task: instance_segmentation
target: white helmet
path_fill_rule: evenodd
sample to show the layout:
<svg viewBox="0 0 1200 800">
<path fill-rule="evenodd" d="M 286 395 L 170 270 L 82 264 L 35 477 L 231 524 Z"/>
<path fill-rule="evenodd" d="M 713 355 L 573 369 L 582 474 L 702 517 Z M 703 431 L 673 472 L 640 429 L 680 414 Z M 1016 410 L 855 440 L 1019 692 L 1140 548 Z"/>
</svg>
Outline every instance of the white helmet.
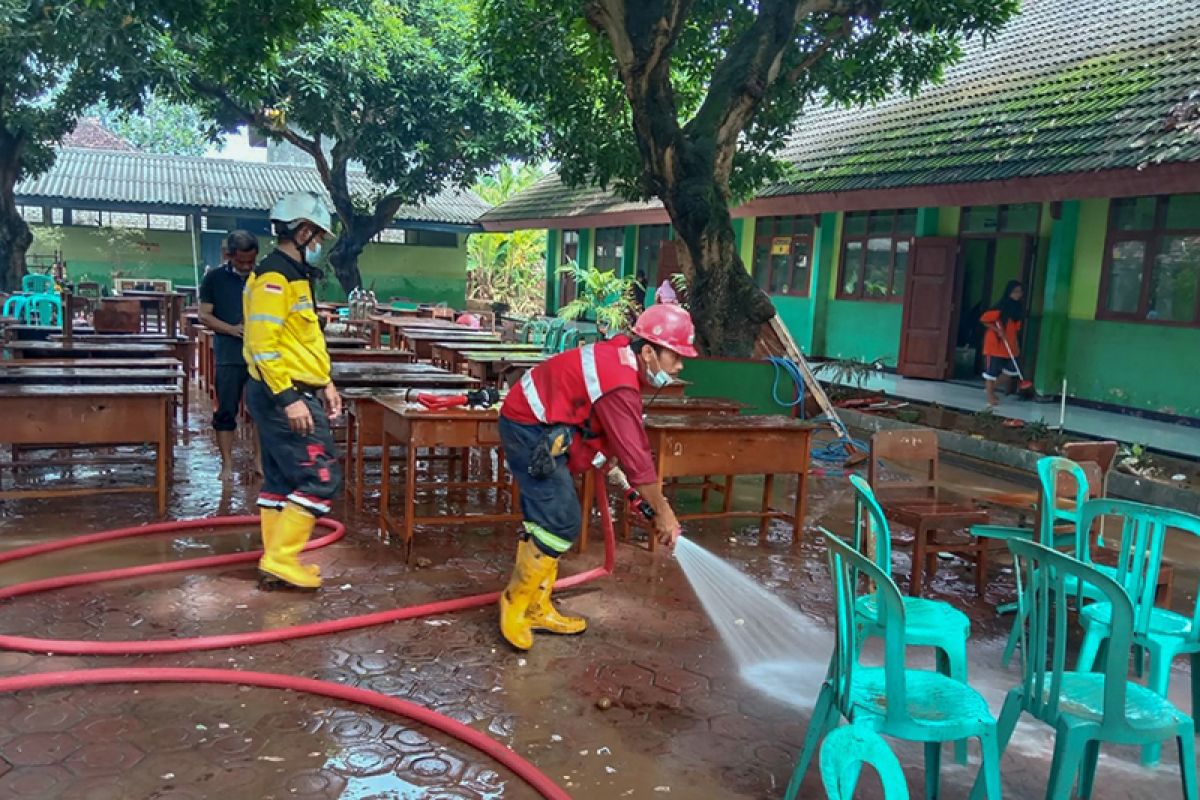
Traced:
<svg viewBox="0 0 1200 800">
<path fill-rule="evenodd" d="M 292 230 L 301 222 L 308 222 L 319 228 L 328 235 L 332 235 L 332 223 L 331 216 L 321 197 L 314 191 L 297 191 L 286 194 L 275 203 L 270 212 L 270 221 L 284 223 Z"/>
</svg>

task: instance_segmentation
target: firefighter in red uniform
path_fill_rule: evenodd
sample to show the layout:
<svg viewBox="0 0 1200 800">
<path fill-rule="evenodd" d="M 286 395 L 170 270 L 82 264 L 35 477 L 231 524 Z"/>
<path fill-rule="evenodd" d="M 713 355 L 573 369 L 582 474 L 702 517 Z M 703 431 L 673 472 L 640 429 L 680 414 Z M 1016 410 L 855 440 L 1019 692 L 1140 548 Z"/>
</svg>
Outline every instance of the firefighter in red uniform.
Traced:
<svg viewBox="0 0 1200 800">
<path fill-rule="evenodd" d="M 531 648 L 534 630 L 567 635 L 581 633 L 587 628 L 585 619 L 560 615 L 549 598 L 557 576 L 558 558 L 572 546 L 583 524 L 573 476 L 604 459 L 617 459 L 629 480 L 654 510 L 655 530 L 665 545 L 673 542 L 678 530 L 677 519 L 658 485 L 643 420 L 642 389 L 664 388 L 683 367 L 683 357 L 695 357 L 694 328 L 690 315 L 679 305 L 659 304 L 642 313 L 632 328 L 633 339 L 624 336 L 560 353 L 526 373 L 501 406 L 499 428 L 505 456 L 521 490 L 521 505 L 524 521 L 513 574 L 500 599 L 500 628 L 506 640 L 521 651 Z"/>
</svg>

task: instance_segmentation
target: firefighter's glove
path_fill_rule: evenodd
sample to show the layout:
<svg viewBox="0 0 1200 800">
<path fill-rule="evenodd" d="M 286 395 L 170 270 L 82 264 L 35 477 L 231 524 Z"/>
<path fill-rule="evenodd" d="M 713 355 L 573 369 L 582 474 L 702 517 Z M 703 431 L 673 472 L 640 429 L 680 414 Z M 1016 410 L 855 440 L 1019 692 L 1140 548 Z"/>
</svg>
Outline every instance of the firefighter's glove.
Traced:
<svg viewBox="0 0 1200 800">
<path fill-rule="evenodd" d="M 556 426 L 549 429 L 544 437 L 533 450 L 530 459 L 528 470 L 530 475 L 536 478 L 544 479 L 552 475 L 556 468 L 555 459 L 565 454 L 569 450 L 572 440 L 572 432 L 570 428 L 565 426 Z"/>
<path fill-rule="evenodd" d="M 498 390 L 492 387 L 481 389 L 468 391 L 466 394 L 466 405 L 469 407 L 490 407 L 498 403 L 500 399 Z"/>
</svg>

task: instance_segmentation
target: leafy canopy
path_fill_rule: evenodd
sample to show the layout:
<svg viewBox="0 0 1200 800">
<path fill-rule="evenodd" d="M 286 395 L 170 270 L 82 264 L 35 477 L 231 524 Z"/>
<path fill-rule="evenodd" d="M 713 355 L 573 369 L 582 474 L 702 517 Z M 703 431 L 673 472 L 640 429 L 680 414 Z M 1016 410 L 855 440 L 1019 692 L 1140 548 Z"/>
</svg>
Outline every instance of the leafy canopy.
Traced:
<svg viewBox="0 0 1200 800">
<path fill-rule="evenodd" d="M 728 180 L 732 196 L 745 198 L 765 182 L 785 176 L 786 168 L 777 158 L 798 118 L 813 104 L 865 104 L 881 100 L 895 91 L 915 92 L 960 55 L 963 37 L 993 34 L 1017 9 L 1019 0 L 647 0 L 640 2 L 611 0 L 485 0 L 479 43 L 490 76 L 545 115 L 549 150 L 561 161 L 560 174 L 567 184 L 611 185 L 628 198 L 648 198 L 661 192 L 663 176 L 649 163 L 644 132 L 641 151 L 634 133 L 636 112 L 651 115 L 647 126 L 662 142 L 678 136 L 711 151 L 714 139 L 732 136 L 737 145 Z M 631 83 L 651 86 L 644 94 L 630 90 Z M 645 57 L 661 46 L 661 60 Z M 616 52 L 614 42 L 629 48 L 629 52 Z"/>
<path fill-rule="evenodd" d="M 83 115 L 97 118 L 104 127 L 144 152 L 173 155 L 200 156 L 218 139 L 219 131 L 196 106 L 172 101 L 157 93 L 150 93 L 144 100 L 140 112 L 114 108 L 100 102 L 85 111 Z"/>
<path fill-rule="evenodd" d="M 53 146 L 74 127 L 76 117 L 101 99 L 114 108 L 141 109 L 146 89 L 178 78 L 171 68 L 179 52 L 190 52 L 190 69 L 211 75 L 233 70 L 270 68 L 281 38 L 311 19 L 318 6 L 317 0 L 292 0 L 272 4 L 271 14 L 265 14 L 254 4 L 231 0 L 105 0 L 101 2 L 42 2 L 38 0 L 0 0 L 0 159 L 13 169 L 13 181 L 43 173 L 53 162 Z"/>
<path fill-rule="evenodd" d="M 473 2 L 466 0 L 340 0 L 324 13 L 319 24 L 303 29 L 298 43 L 283 56 L 278 69 L 225 74 L 220 81 L 194 81 L 190 85 L 223 123 L 250 120 L 266 134 L 324 154 L 317 162 L 344 224 L 364 215 L 386 224 L 398 205 L 420 203 L 448 186 L 469 187 L 479 174 L 508 155 L 525 153 L 534 140 L 534 127 L 525 111 L 503 92 L 486 88 L 469 45 L 475 23 Z M 370 194 L 341 197 L 333 173 L 353 165 L 361 168 L 380 190 Z"/>
<path fill-rule="evenodd" d="M 506 303 L 515 314 L 523 316 L 540 314 L 544 308 L 546 231 L 538 229 L 524 229 L 506 233 L 472 233 L 467 240 L 468 293 L 472 299 Z M 497 171 L 483 175 L 474 187 L 475 193 L 486 202 L 495 206 L 532 184 L 543 174 L 544 169 L 528 164 L 518 166 L 505 162 Z"/>
</svg>

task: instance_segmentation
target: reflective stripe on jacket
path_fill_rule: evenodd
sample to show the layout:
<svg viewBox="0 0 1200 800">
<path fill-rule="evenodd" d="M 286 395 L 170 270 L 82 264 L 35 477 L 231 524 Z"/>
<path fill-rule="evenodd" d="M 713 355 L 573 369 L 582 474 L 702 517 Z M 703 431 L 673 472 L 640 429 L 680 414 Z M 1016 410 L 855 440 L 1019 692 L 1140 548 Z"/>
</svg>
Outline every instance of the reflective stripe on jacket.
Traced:
<svg viewBox="0 0 1200 800">
<path fill-rule="evenodd" d="M 260 263 L 246 282 L 244 297 L 244 327 L 243 352 L 251 377 L 264 382 L 281 406 L 300 399 L 295 386 L 321 387 L 331 382 L 330 363 L 310 281 L 304 267 L 276 249 Z"/>
</svg>

